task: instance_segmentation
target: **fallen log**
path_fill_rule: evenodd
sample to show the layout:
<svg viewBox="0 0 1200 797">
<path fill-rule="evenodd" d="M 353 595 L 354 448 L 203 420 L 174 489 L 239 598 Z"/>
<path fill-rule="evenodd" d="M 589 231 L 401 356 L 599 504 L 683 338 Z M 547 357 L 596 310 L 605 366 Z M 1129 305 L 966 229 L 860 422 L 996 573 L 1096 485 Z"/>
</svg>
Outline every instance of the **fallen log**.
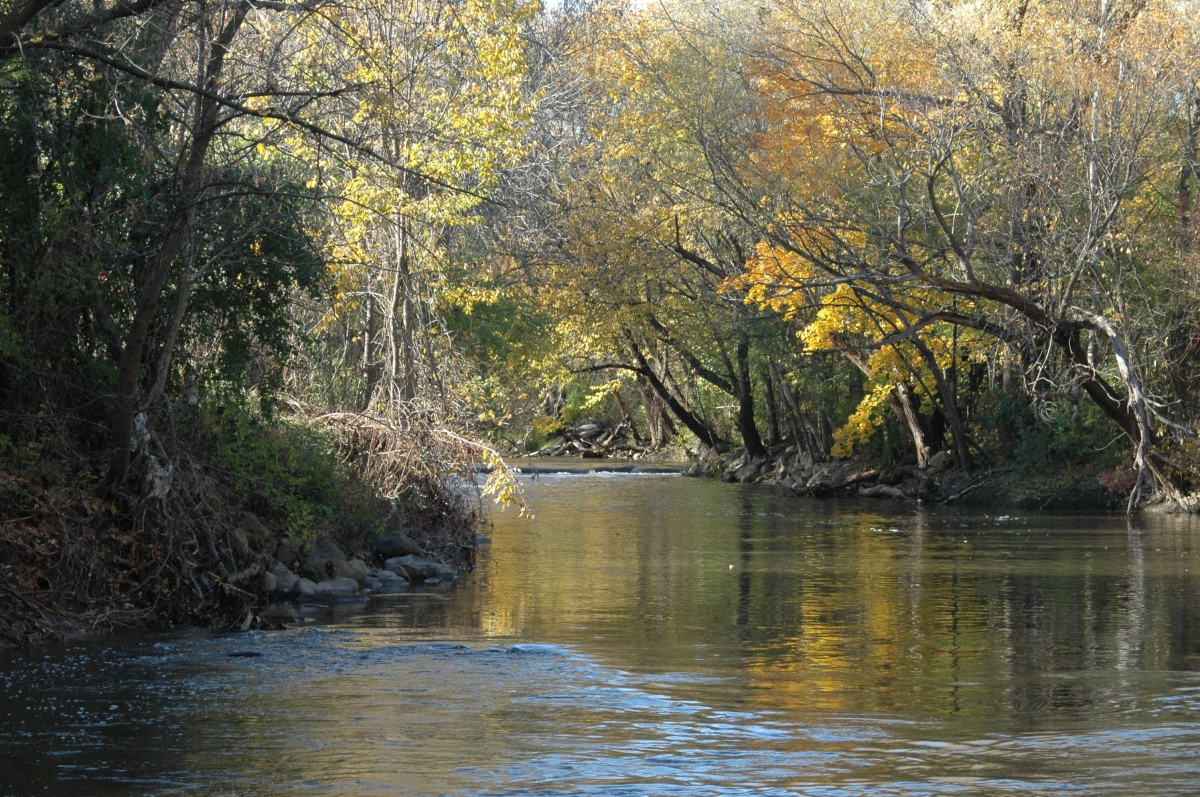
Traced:
<svg viewBox="0 0 1200 797">
<path fill-rule="evenodd" d="M 983 472 L 965 487 L 954 493 L 939 500 L 938 503 L 943 504 L 947 504 L 963 497 L 984 484 L 989 480 L 993 472 L 989 470 Z"/>
</svg>

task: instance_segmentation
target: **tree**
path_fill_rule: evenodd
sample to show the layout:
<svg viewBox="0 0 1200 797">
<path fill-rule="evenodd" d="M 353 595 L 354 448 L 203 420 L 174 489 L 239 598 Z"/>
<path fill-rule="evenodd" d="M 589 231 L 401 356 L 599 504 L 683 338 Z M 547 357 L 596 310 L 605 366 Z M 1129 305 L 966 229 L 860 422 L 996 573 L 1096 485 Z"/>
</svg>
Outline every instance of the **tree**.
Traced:
<svg viewBox="0 0 1200 797">
<path fill-rule="evenodd" d="M 1166 183 L 1180 173 L 1182 139 L 1172 121 L 1184 113 L 1194 80 L 1186 53 L 1195 40 L 1193 9 L 1166 3 L 1108 3 L 1096 8 L 1052 3 L 953 4 L 917 9 L 902 3 L 867 8 L 845 3 L 819 7 L 781 1 L 773 6 L 756 70 L 773 122 L 761 172 L 780 186 L 763 214 L 747 206 L 761 221 L 767 241 L 802 260 L 811 273 L 776 270 L 756 276 L 765 298 L 808 287 L 818 292 L 852 291 L 858 303 L 883 305 L 913 331 L 949 323 L 999 340 L 1022 365 L 1035 396 L 1084 390 L 1132 441 L 1138 480 L 1130 496 L 1130 509 L 1155 488 L 1179 503 L 1193 476 L 1169 455 L 1196 435 L 1179 414 L 1154 396 L 1146 364 L 1162 359 L 1155 307 L 1155 264 L 1143 262 L 1152 220 L 1172 211 L 1161 201 Z"/>
</svg>

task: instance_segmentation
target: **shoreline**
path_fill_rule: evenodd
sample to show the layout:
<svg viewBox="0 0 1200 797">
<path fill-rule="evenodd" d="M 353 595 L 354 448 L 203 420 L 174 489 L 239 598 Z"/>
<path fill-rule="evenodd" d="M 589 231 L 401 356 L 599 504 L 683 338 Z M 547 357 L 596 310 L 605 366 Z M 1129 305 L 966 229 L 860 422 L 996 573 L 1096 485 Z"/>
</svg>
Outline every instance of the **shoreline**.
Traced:
<svg viewBox="0 0 1200 797">
<path fill-rule="evenodd" d="M 790 446 L 777 446 L 766 459 L 747 457 L 742 449 L 672 465 L 648 466 L 628 464 L 628 460 L 609 460 L 566 456 L 545 458 L 580 464 L 565 466 L 521 465 L 517 459 L 509 466 L 519 475 L 547 475 L 565 473 L 677 473 L 690 477 L 716 479 L 725 483 L 760 484 L 785 488 L 798 497 L 822 498 L 847 497 L 887 501 L 946 505 L 950 504 L 1029 511 L 1111 511 L 1124 508 L 1127 495 L 1109 490 L 1099 480 L 1097 470 L 1057 463 L 1036 475 L 1011 465 L 980 469 L 967 475 L 953 468 L 952 460 L 947 453 L 934 457 L 931 466 L 923 469 L 908 464 L 888 465 L 853 459 L 815 462 Z M 1164 512 L 1160 505 L 1143 506 L 1142 512 Z"/>
</svg>

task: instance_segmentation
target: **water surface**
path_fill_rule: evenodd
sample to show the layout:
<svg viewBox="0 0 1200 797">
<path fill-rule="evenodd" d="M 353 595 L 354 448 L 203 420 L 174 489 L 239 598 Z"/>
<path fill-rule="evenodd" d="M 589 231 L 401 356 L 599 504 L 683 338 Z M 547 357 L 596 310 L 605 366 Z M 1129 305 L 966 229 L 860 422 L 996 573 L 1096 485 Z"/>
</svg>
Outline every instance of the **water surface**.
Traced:
<svg viewBox="0 0 1200 797">
<path fill-rule="evenodd" d="M 525 484 L 535 519 L 498 512 L 482 567 L 453 588 L 436 587 L 311 612 L 313 623 L 287 632 L 220 635 L 197 632 L 103 640 L 0 659 L 0 794 L 665 795 L 1197 794 L 1200 786 L 1200 529 L 1196 521 L 985 513 L 869 502 L 805 501 L 781 491 L 662 474 L 543 474 Z"/>
</svg>

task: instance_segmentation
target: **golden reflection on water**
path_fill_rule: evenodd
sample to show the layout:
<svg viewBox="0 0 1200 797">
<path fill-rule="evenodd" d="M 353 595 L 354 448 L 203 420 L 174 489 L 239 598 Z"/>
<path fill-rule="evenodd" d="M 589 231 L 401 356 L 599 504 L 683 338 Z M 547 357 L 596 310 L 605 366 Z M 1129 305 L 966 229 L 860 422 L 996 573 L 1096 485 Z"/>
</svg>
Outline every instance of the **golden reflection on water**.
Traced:
<svg viewBox="0 0 1200 797">
<path fill-rule="evenodd" d="M 529 486 L 535 521 L 497 513 L 489 559 L 473 596 L 485 636 L 568 642 L 614 666 L 652 672 L 676 669 L 741 677 L 744 701 L 755 708 L 797 712 L 911 712 L 983 717 L 1027 724 L 1041 710 L 1068 712 L 1113 701 L 1120 680 L 1092 679 L 1083 685 L 1070 683 L 1072 674 L 1197 667 L 1198 629 L 1179 614 L 1192 616 L 1198 595 L 1196 521 L 1148 518 L 1130 527 L 1123 518 L 1095 516 L 1074 519 L 905 507 L 872 502 L 826 503 L 798 499 L 769 488 L 748 488 L 680 478 L 546 476 Z"/>
<path fill-rule="evenodd" d="M 99 644 L 0 669 L 0 793 L 113 794 L 570 794 L 605 795 L 1047 793 L 1069 788 L 1089 794 L 1200 794 L 1194 765 L 1200 749 L 1200 524 L 1186 519 L 1064 518 L 799 499 L 778 491 L 669 476 L 543 476 L 527 486 L 535 521 L 497 512 L 481 568 L 454 587 L 440 586 L 314 612 L 324 624 L 284 633 L 214 637 L 198 634 L 120 645 Z M 259 657 L 226 658 L 240 648 Z"/>
</svg>

